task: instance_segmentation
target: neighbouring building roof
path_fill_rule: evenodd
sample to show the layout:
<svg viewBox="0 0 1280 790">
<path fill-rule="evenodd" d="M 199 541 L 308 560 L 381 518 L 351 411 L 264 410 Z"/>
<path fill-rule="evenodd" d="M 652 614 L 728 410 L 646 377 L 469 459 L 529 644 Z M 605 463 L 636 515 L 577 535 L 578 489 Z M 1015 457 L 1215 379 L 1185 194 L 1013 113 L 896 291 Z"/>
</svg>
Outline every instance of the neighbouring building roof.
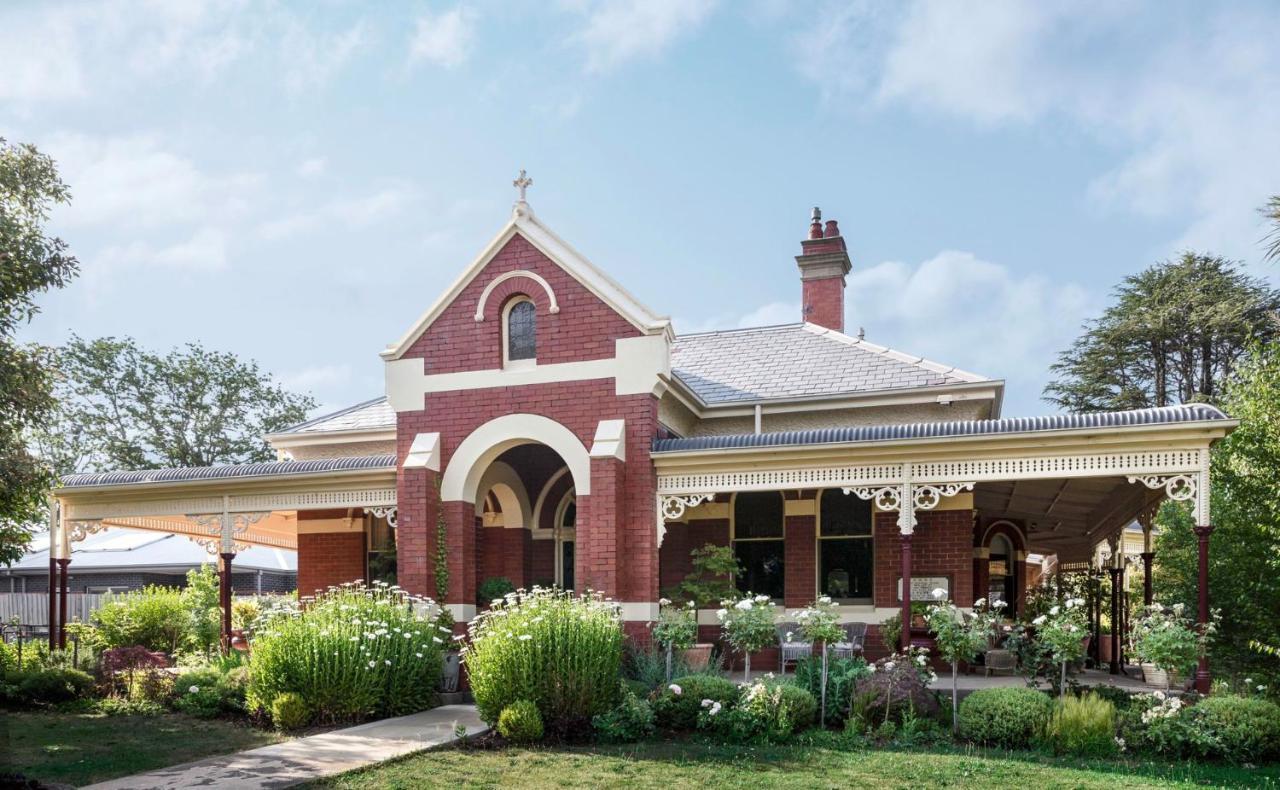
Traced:
<svg viewBox="0 0 1280 790">
<path fill-rule="evenodd" d="M 394 428 L 396 423 L 395 414 L 384 395 L 307 421 L 284 429 L 278 434 L 290 434 L 383 429 Z"/>
<path fill-rule="evenodd" d="M 770 399 L 790 399 L 992 381 L 985 377 L 874 344 L 808 323 L 702 333 L 676 336 L 672 354 L 672 372 L 707 405 Z"/>
<path fill-rule="evenodd" d="M 281 461 L 238 465 L 76 474 L 64 476 L 61 480 L 62 488 L 70 488 L 111 485 L 145 484 L 239 478 L 297 476 L 345 471 L 395 468 L 397 457 L 393 454 L 373 455 L 297 461 Z"/>
<path fill-rule="evenodd" d="M 885 441 L 1024 433 L 1043 431 L 1078 430 L 1225 420 L 1230 418 L 1217 408 L 1202 403 L 1125 411 L 981 420 L 862 426 L 753 434 L 720 435 L 654 440 L 653 453 L 669 452 Z"/>
<path fill-rule="evenodd" d="M 180 569 L 214 562 L 214 558 L 202 547 L 183 535 L 122 528 L 111 528 L 72 544 L 72 572 L 115 570 L 126 572 L 163 568 Z M 252 546 L 237 550 L 234 569 L 238 571 L 267 571 L 281 573 L 294 573 L 297 569 L 297 551 L 276 548 Z M 18 572 L 48 572 L 48 532 L 35 535 L 29 551 L 9 569 Z"/>
</svg>

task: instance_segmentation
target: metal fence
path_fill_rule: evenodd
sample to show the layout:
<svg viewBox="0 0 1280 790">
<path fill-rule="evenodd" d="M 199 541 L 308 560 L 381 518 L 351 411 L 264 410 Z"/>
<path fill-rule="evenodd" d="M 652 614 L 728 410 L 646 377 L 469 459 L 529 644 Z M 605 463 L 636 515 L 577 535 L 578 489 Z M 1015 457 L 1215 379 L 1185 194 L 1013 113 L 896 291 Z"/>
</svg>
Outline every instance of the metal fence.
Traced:
<svg viewBox="0 0 1280 790">
<path fill-rule="evenodd" d="M 48 627 L 49 622 L 48 617 L 49 597 L 47 593 L 39 592 L 27 593 L 0 593 L 0 623 L 19 623 L 23 625 Z M 91 613 L 101 607 L 107 595 L 100 593 L 68 593 L 67 622 L 79 621 L 88 622 Z"/>
</svg>

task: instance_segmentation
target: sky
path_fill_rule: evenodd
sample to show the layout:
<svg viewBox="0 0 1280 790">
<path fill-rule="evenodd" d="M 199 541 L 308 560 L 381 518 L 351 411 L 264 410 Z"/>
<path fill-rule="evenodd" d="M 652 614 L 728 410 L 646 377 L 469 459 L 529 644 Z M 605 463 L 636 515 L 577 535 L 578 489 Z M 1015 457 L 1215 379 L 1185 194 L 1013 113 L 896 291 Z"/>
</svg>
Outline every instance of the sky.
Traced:
<svg viewBox="0 0 1280 790">
<path fill-rule="evenodd" d="M 846 292 L 847 328 L 881 344 L 1007 381 L 1005 416 L 1053 412 L 1040 398 L 1050 365 L 1122 277 L 1187 249 L 1224 255 L 1274 282 L 1276 267 L 1262 263 L 1260 207 L 1280 186 L 1280 5 L 1272 2 L 781 2 L 777 0 L 543 0 L 539 2 L 138 2 L 6 2 L 0 15 L 0 137 L 35 144 L 56 158 L 75 198 L 50 223 L 81 261 L 82 274 L 68 289 L 41 297 L 42 312 L 21 336 L 38 342 L 127 334 L 158 350 L 193 341 L 256 360 L 286 386 L 315 395 L 323 412 L 377 396 L 384 390 L 380 349 L 401 336 L 508 219 L 520 167 L 535 180 L 527 198 L 541 219 L 682 332 L 798 321 L 801 286 L 794 261 L 813 205 L 839 222 L 854 264 Z"/>
</svg>

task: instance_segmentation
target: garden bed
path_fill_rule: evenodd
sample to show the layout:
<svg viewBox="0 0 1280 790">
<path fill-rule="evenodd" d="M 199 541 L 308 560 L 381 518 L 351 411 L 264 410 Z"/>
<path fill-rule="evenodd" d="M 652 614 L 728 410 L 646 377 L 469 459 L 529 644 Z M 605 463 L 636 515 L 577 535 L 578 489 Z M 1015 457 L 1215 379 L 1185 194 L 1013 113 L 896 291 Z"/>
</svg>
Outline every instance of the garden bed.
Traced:
<svg viewBox="0 0 1280 790">
<path fill-rule="evenodd" d="M 852 747 L 836 734 L 816 734 L 792 745 L 745 747 L 710 743 L 699 738 L 647 742 L 624 746 L 568 747 L 549 749 L 514 748 L 484 751 L 455 749 L 423 754 L 306 785 L 312 788 L 412 788 L 422 786 L 423 776 L 442 787 L 588 787 L 671 788 L 696 787 L 782 788 L 853 787 L 903 788 L 987 786 L 1021 786 L 1038 788 L 1112 788 L 1212 786 L 1267 786 L 1280 782 L 1280 765 L 1255 769 L 1158 761 L 1057 759 L 1035 752 L 1006 752 L 968 748 L 934 747 L 930 752 Z"/>
<path fill-rule="evenodd" d="M 94 713 L 28 712 L 0 711 L 0 773 L 16 772 L 38 781 L 78 786 L 275 743 L 286 739 L 281 735 L 223 719 L 199 719 L 176 713 L 147 716 L 110 716 Z"/>
</svg>

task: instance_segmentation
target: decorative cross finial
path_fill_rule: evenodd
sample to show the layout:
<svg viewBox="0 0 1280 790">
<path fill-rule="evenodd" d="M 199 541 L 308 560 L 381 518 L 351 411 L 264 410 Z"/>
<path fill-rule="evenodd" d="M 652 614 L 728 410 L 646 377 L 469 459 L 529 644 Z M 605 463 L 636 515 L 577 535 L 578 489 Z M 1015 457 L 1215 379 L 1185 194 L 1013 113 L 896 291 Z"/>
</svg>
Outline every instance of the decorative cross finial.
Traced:
<svg viewBox="0 0 1280 790">
<path fill-rule="evenodd" d="M 527 177 L 525 169 L 520 169 L 518 178 L 511 183 L 518 189 L 518 202 L 522 203 L 526 202 L 526 189 L 533 184 L 533 180 Z"/>
</svg>

